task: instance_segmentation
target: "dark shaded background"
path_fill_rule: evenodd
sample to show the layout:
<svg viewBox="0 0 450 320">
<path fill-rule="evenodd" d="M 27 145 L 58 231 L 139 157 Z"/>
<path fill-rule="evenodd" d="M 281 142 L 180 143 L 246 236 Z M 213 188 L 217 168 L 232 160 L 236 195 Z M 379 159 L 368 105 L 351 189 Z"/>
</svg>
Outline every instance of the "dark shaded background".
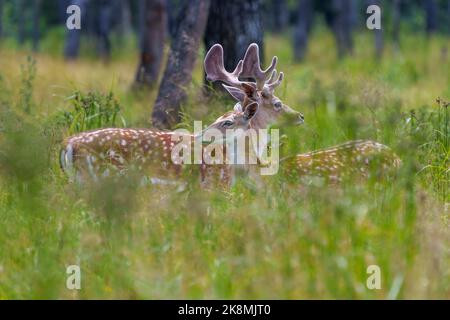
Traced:
<svg viewBox="0 0 450 320">
<path fill-rule="evenodd" d="M 154 125 L 161 128 L 169 128 L 180 121 L 179 106 L 186 96 L 182 90 L 172 90 L 189 84 L 197 52 L 203 43 L 206 49 L 220 42 L 225 48 L 225 67 L 231 71 L 250 43 L 259 43 L 264 60 L 264 33 L 290 33 L 295 61 L 304 62 L 308 48 L 309 35 L 317 25 L 324 25 L 334 35 L 338 58 L 342 58 L 354 52 L 353 33 L 366 28 L 367 5 L 376 4 L 382 8 L 382 30 L 374 30 L 374 54 L 377 59 L 383 59 L 384 42 L 389 38 L 398 50 L 402 49 L 401 29 L 429 35 L 436 33 L 450 35 L 450 0 L 383 1 L 379 0 L 332 0 L 328 1 L 306 0 L 144 0 L 131 1 L 127 0 L 61 0 L 57 1 L 43 0 L 0 0 L 0 39 L 14 40 L 18 46 L 29 46 L 35 51 L 40 51 L 40 40 L 50 34 L 58 33 L 57 41 L 64 41 L 63 54 L 68 61 L 79 58 L 81 42 L 89 41 L 95 44 L 91 48 L 93 57 L 109 62 L 114 46 L 123 47 L 130 37 L 138 38 L 140 62 L 136 68 L 135 84 L 140 87 L 155 88 L 161 73 L 163 74 L 160 90 L 152 116 Z M 82 13 L 82 30 L 67 30 L 64 26 L 67 18 L 66 9 L 71 3 L 80 6 Z M 164 43 L 170 43 L 169 62 L 165 71 L 163 67 Z M 449 48 L 443 47 L 443 53 L 447 52 Z"/>
</svg>

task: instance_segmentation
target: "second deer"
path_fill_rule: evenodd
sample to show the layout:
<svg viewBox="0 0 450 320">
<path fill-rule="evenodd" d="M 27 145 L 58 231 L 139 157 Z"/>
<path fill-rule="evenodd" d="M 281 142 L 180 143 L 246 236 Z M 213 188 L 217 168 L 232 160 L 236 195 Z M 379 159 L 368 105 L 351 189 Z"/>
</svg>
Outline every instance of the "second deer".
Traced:
<svg viewBox="0 0 450 320">
<path fill-rule="evenodd" d="M 297 178 L 318 177 L 322 178 L 331 183 L 340 183 L 347 179 L 352 179 L 359 178 L 366 179 L 375 176 L 378 178 L 385 177 L 390 174 L 395 172 L 401 165 L 401 160 L 390 148 L 380 143 L 369 140 L 354 140 L 324 149 L 308 152 L 285 158 L 281 162 L 282 167 L 289 176 Z"/>
</svg>

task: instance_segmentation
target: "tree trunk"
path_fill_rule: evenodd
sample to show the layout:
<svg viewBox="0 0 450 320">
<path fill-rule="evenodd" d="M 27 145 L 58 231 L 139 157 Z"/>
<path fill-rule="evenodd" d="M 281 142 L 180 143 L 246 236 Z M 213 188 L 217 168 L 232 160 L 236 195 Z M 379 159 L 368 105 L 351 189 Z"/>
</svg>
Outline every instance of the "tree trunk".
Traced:
<svg viewBox="0 0 450 320">
<path fill-rule="evenodd" d="M 275 32 L 279 32 L 285 29 L 288 24 L 289 20 L 289 12 L 286 0 L 273 0 L 271 1 L 272 5 L 271 7 L 273 18 L 273 28 Z"/>
<path fill-rule="evenodd" d="M 307 47 L 308 41 L 308 37 L 312 26 L 313 20 L 313 4 L 312 0 L 300 0 L 298 7 L 298 15 L 296 25 L 294 31 L 294 57 L 295 61 L 302 61 L 306 54 Z"/>
<path fill-rule="evenodd" d="M 375 39 L 375 54 L 377 59 L 380 60 L 381 60 L 383 53 L 384 46 L 383 33 L 383 29 L 376 29 L 372 31 L 374 31 Z"/>
<path fill-rule="evenodd" d="M 85 13 L 87 6 L 87 0 L 72 0 L 66 5 L 78 5 L 81 10 L 81 30 L 74 29 L 69 31 L 67 28 L 66 35 L 64 53 L 65 58 L 69 60 L 73 60 L 78 57 L 80 41 L 81 32 L 85 26 L 84 21 Z"/>
<path fill-rule="evenodd" d="M 130 2 L 127 0 L 120 1 L 120 0 L 119 1 L 118 7 L 120 11 L 119 15 L 120 17 L 119 28 L 119 32 L 121 37 L 125 37 L 131 34 L 133 29 L 132 24 L 132 18 L 131 13 Z"/>
<path fill-rule="evenodd" d="M 438 11 L 437 4 L 436 0 L 426 0 L 425 3 L 426 23 L 426 32 L 429 34 L 437 30 L 437 12 Z"/>
<path fill-rule="evenodd" d="M 333 19 L 332 26 L 335 37 L 338 50 L 338 57 L 341 58 L 347 54 L 352 54 L 353 50 L 352 28 L 352 24 L 353 10 L 355 10 L 355 4 L 353 0 L 333 0 L 332 5 Z"/>
<path fill-rule="evenodd" d="M 57 4 L 58 8 L 58 14 L 59 22 L 63 25 L 65 25 L 67 17 L 66 10 L 68 5 L 68 1 L 66 0 L 58 0 Z"/>
<path fill-rule="evenodd" d="M 26 25 L 26 21 L 25 17 L 26 11 L 26 7 L 24 4 L 24 0 L 17 0 L 16 3 L 16 11 L 18 27 L 17 40 L 20 45 L 24 45 L 26 34 L 25 36 Z"/>
<path fill-rule="evenodd" d="M 103 61 L 108 62 L 111 55 L 111 51 L 110 34 L 112 26 L 113 5 L 113 1 L 109 0 L 101 0 L 99 3 L 99 8 L 97 26 L 98 47 L 98 51 L 99 55 Z"/>
<path fill-rule="evenodd" d="M 98 29 L 99 3 L 101 3 L 96 0 L 86 0 L 86 2 L 85 6 L 86 12 L 84 15 L 84 23 L 82 23 L 83 34 L 90 38 L 90 41 L 93 37 L 95 40 L 94 39 L 95 42 L 98 35 Z"/>
<path fill-rule="evenodd" d="M 375 44 L 375 56 L 377 60 L 381 60 L 383 53 L 384 46 L 383 31 L 383 26 L 381 29 L 377 29 L 373 30 L 374 34 Z M 371 4 L 378 5 L 381 9 L 381 0 L 372 0 Z"/>
<path fill-rule="evenodd" d="M 41 0 L 33 0 L 33 21 L 32 42 L 32 47 L 34 52 L 37 52 L 39 48 L 40 28 L 40 17 L 41 11 L 40 13 L 41 5 Z"/>
<path fill-rule="evenodd" d="M 192 73 L 198 53 L 202 37 L 204 33 L 210 4 L 210 0 L 192 0 L 186 3 L 181 13 L 180 23 L 177 29 L 178 31 L 175 38 L 172 42 L 169 54 L 167 66 L 162 81 L 152 115 L 153 125 L 162 129 L 170 128 L 180 121 L 180 107 L 186 96 L 185 88 L 188 86 L 192 78 Z"/>
<path fill-rule="evenodd" d="M 165 0 L 140 0 L 139 4 L 140 18 L 140 61 L 137 70 L 135 80 L 136 84 L 145 85 L 151 87 L 156 84 L 161 67 L 163 58 L 164 42 L 166 37 L 167 17 Z"/>
<path fill-rule="evenodd" d="M 181 18 L 180 13 L 180 12 L 182 8 L 182 2 L 185 0 L 167 0 L 167 6 L 168 32 L 171 40 L 175 38 L 177 32 L 177 28 L 179 24 L 179 19 Z"/>
<path fill-rule="evenodd" d="M 231 72 L 236 66 L 239 60 L 243 58 L 246 50 L 249 45 L 254 42 L 258 44 L 260 48 L 260 53 L 261 63 L 264 63 L 264 52 L 262 18 L 260 12 L 261 4 L 261 0 L 230 0 L 226 1 L 218 0 L 211 0 L 209 15 L 204 38 L 206 51 L 213 45 L 217 43 L 221 44 L 224 49 L 224 64 L 226 69 Z"/>
</svg>

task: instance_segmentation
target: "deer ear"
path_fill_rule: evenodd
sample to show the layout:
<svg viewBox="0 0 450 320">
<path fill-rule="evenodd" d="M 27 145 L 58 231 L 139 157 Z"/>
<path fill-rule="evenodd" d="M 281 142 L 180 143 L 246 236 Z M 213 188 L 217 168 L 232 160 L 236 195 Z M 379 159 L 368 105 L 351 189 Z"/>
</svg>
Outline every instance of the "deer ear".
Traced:
<svg viewBox="0 0 450 320">
<path fill-rule="evenodd" d="M 256 86 L 255 86 L 251 83 L 244 82 L 240 85 L 242 85 L 243 90 L 247 96 L 248 97 L 252 99 L 253 99 L 257 98 L 255 96 L 256 90 L 257 92 Z"/>
<path fill-rule="evenodd" d="M 256 113 L 258 109 L 258 103 L 254 102 L 251 103 L 245 107 L 244 114 L 244 119 L 248 121 L 253 118 Z"/>
<path fill-rule="evenodd" d="M 224 88 L 229 92 L 232 97 L 236 99 L 237 101 L 242 102 L 244 101 L 246 94 L 245 92 L 238 88 L 233 87 L 222 84 Z"/>
</svg>

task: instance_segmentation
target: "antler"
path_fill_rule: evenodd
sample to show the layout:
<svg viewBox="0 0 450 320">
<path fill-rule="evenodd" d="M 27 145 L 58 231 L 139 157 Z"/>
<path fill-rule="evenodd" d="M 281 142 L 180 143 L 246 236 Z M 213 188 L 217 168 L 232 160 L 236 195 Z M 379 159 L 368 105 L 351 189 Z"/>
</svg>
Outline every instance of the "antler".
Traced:
<svg viewBox="0 0 450 320">
<path fill-rule="evenodd" d="M 252 43 L 248 48 L 245 54 L 243 62 L 243 69 L 240 76 L 245 77 L 254 78 L 256 81 L 256 88 L 261 91 L 269 78 L 269 82 L 273 82 L 276 76 L 276 72 L 275 68 L 277 63 L 278 57 L 274 56 L 270 65 L 267 69 L 263 71 L 260 66 L 259 49 L 258 45 L 256 43 Z M 281 83 L 283 77 L 281 72 L 278 79 Z M 271 83 L 273 87 L 276 86 L 275 83 Z"/>
<path fill-rule="evenodd" d="M 275 69 L 278 58 L 273 56 L 271 64 L 265 71 L 261 70 L 259 54 L 259 46 L 255 43 L 251 43 L 247 49 L 243 60 L 240 60 L 234 71 L 230 73 L 225 69 L 224 65 L 223 48 L 219 43 L 212 46 L 206 55 L 204 62 L 205 71 L 207 76 L 207 80 L 212 81 L 220 80 L 230 86 L 223 84 L 224 88 L 238 101 L 243 102 L 246 96 L 252 96 L 258 90 L 262 90 L 266 84 L 272 90 L 279 85 L 283 79 L 283 74 L 281 71 L 277 79 L 277 73 Z M 254 78 L 256 83 L 239 80 L 239 77 L 250 78 Z"/>
<path fill-rule="evenodd" d="M 283 72 L 280 72 L 278 78 L 276 78 L 277 75 L 277 71 L 275 70 L 274 69 L 270 78 L 266 83 L 269 88 L 273 90 L 274 89 L 280 85 L 282 81 L 284 76 Z"/>
<path fill-rule="evenodd" d="M 226 71 L 224 66 L 223 51 L 223 47 L 219 44 L 214 44 L 210 49 L 206 55 L 204 62 L 205 71 L 207 76 L 207 80 L 211 81 L 215 81 L 219 80 L 224 82 L 234 87 L 241 88 L 242 82 L 238 79 L 241 74 L 243 66 L 243 62 L 244 61 L 240 60 L 234 71 L 230 73 Z"/>
</svg>

